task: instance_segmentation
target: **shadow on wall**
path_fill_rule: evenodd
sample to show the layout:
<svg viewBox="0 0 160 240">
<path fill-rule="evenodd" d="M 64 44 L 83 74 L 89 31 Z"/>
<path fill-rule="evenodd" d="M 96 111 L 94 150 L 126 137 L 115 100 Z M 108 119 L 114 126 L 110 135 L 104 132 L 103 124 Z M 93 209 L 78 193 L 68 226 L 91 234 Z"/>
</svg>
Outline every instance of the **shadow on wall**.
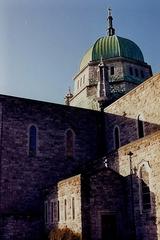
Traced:
<svg viewBox="0 0 160 240">
<path fill-rule="evenodd" d="M 116 170 L 116 171 L 121 173 L 120 165 L 124 165 L 124 167 L 122 167 L 127 169 L 127 162 L 126 158 L 128 158 L 127 154 L 133 148 L 132 152 L 137 156 L 138 153 L 139 155 L 139 159 L 137 160 L 136 164 L 141 161 L 145 157 L 140 155 L 144 151 L 148 152 L 147 146 L 148 148 L 152 141 L 154 145 L 154 134 L 158 133 L 159 130 L 160 132 L 160 124 L 152 123 L 144 121 L 142 121 L 140 115 L 136 119 L 128 118 L 125 116 L 121 116 L 113 114 L 107 114 L 105 117 L 106 124 L 105 135 L 105 154 L 104 155 L 108 160 L 111 164 L 111 167 Z M 129 173 L 125 172 L 126 173 L 121 175 L 126 175 Z M 156 119 L 157 123 L 160 119 Z M 137 150 L 141 150 L 141 152 L 139 151 Z"/>
<path fill-rule="evenodd" d="M 157 214 L 156 195 L 155 197 L 156 190 L 151 184 L 151 178 L 153 178 L 152 171 L 156 170 L 150 167 L 151 163 L 155 156 L 152 157 L 150 152 L 151 143 L 152 141 L 155 146 L 154 135 L 160 129 L 160 125 L 142 121 L 139 116 L 136 120 L 122 116 L 118 116 L 111 114 L 107 115 L 108 124 L 106 129 L 107 143 L 107 151 L 106 158 L 108 161 L 108 166 L 118 172 L 125 177 L 125 196 L 127 200 L 126 208 L 129 234 L 126 240 L 158 240 L 157 231 Z M 96 228 L 92 225 L 95 220 L 91 221 L 91 210 L 100 207 L 102 208 L 102 201 L 108 202 L 108 197 L 111 194 L 103 194 L 107 191 L 104 182 L 104 177 L 100 187 L 97 188 L 101 190 L 94 196 L 99 199 L 96 203 L 95 198 L 91 200 L 90 196 L 93 195 L 93 191 L 96 192 L 96 188 L 92 189 L 90 185 L 92 181 L 87 183 L 89 185 L 85 187 L 87 194 L 87 198 L 81 200 L 86 202 L 86 219 L 82 218 L 87 224 L 87 229 L 88 239 L 95 240 L 104 240 L 107 238 L 108 240 L 117 239 L 124 239 L 119 235 L 113 235 L 111 231 L 105 232 L 98 239 L 90 236 L 97 236 L 91 230 Z M 95 167 L 97 169 L 105 163 L 100 161 L 104 161 L 104 159 L 99 159 L 94 161 L 99 163 L 95 166 L 93 161 L 85 165 L 86 171 L 91 170 Z M 113 191 L 117 194 L 116 198 L 118 199 L 119 193 L 114 190 L 115 186 L 109 178 L 109 180 Z M 130 161 L 128 153 L 134 149 L 134 158 Z M 108 203 L 101 211 L 109 214 L 110 209 L 108 210 Z M 98 224 L 104 229 L 105 222 L 108 216 L 103 216 L 103 226 L 102 226 L 101 222 Z M 104 132 L 100 129 L 99 136 Z M 103 151 L 100 151 L 101 156 L 104 156 Z M 134 169 L 131 165 L 134 159 Z M 148 160 L 147 152 L 150 153 Z M 123 229 L 124 233 L 127 229 Z M 146 154 L 142 155 L 141 154 L 146 152 Z M 58 198 L 57 203 L 58 205 Z"/>
<path fill-rule="evenodd" d="M 104 160 L 107 160 L 107 165 L 124 176 L 126 181 L 127 210 L 128 216 L 128 221 L 130 232 L 129 240 L 158 240 L 157 230 L 158 226 L 158 218 L 160 217 L 158 214 L 158 204 L 156 201 L 158 193 L 156 183 L 160 181 L 157 174 L 158 160 L 160 156 L 158 152 L 160 135 L 160 124 L 143 121 L 140 115 L 135 119 L 128 118 L 125 116 L 120 116 L 113 114 L 108 114 L 104 116 L 107 123 L 105 132 L 106 154 L 101 153 L 101 157 L 88 165 L 89 170 L 94 164 L 98 167 L 104 165 Z M 133 151 L 133 157 L 132 161 L 134 168 L 129 164 L 129 151 Z M 109 238 L 106 234 L 106 239 L 113 239 L 113 236 Z M 157 118 L 155 122 L 160 121 Z M 103 240 L 103 238 L 99 238 L 98 240 Z M 101 190 L 103 193 L 103 186 Z M 92 230 L 88 230 L 88 232 Z M 93 239 L 97 240 L 97 238 Z"/>
<path fill-rule="evenodd" d="M 147 174 L 142 168 L 141 178 L 138 177 L 136 173 L 123 177 L 108 168 L 104 168 L 103 171 L 99 170 L 95 170 L 95 172 L 90 172 L 90 176 L 84 178 L 84 182 L 82 196 L 82 217 L 83 233 L 84 239 L 93 240 L 124 240 L 122 239 L 131 240 L 158 240 L 156 220 L 157 218 L 155 197 L 154 193 L 150 191 Z"/>
<path fill-rule="evenodd" d="M 143 118 L 139 114 L 136 119 L 126 117 L 124 112 L 124 116 L 121 116 L 113 114 L 107 113 L 106 118 L 105 116 L 106 126 L 106 145 L 107 143 L 106 149 L 106 153 L 111 152 L 119 148 L 120 147 L 132 142 L 149 135 L 159 130 L 160 130 L 160 124 L 155 123 L 151 122 L 143 121 Z M 156 120 L 155 118 L 155 122 L 159 122 L 159 120 L 158 115 Z"/>
<path fill-rule="evenodd" d="M 159 150 L 160 128 L 160 124 L 158 124 L 159 118 L 155 119 L 156 123 L 143 121 L 139 114 L 138 119 L 127 118 L 125 115 L 121 116 L 113 114 L 107 114 L 106 119 L 106 153 L 105 159 L 107 159 L 107 165 L 124 176 L 126 180 L 126 188 L 128 207 L 127 205 L 128 216 L 131 232 L 131 239 L 142 240 L 157 240 L 158 238 L 157 232 L 159 215 L 158 214 L 158 203 L 155 199 L 159 199 L 157 183 L 160 181 L 158 171 L 158 163 L 160 155 Z M 131 161 L 133 166 L 130 165 L 129 154 L 130 150 L 133 154 Z"/>
<path fill-rule="evenodd" d="M 122 239 L 131 240 L 158 240 L 156 220 L 157 218 L 155 197 L 154 193 L 150 191 L 149 180 L 149 175 L 147 165 L 142 164 L 139 173 L 135 171 L 125 177 L 123 177 L 108 167 L 99 168 L 92 166 L 92 169 L 86 171 L 83 175 L 81 183 L 81 205 L 76 205 L 77 209 L 79 206 L 82 216 L 82 231 L 83 239 L 94 240 L 124 240 Z M 45 220 L 48 231 L 53 228 L 56 229 L 59 227 L 69 227 L 68 222 L 68 217 L 65 221 L 65 193 L 63 193 L 63 199 L 61 199 L 61 203 L 62 203 L 60 212 L 56 212 L 59 208 L 59 201 L 57 197 L 60 194 L 56 191 L 52 191 L 47 198 L 47 205 L 45 205 L 45 213 L 46 211 Z M 67 195 L 71 196 L 71 185 L 68 189 Z M 70 206 L 67 204 L 66 212 L 70 212 Z M 63 184 L 70 181 L 71 178 L 63 181 Z M 76 222 L 79 220 L 75 217 Z M 53 240 L 59 239 L 57 237 Z"/>
<path fill-rule="evenodd" d="M 148 184 L 146 184 L 146 178 L 144 181 L 141 177 L 140 179 L 136 174 L 134 174 L 125 177 L 126 181 L 127 203 L 128 202 L 127 208 L 128 216 L 128 222 L 130 230 L 130 236 L 129 240 L 158 240 L 156 218 L 157 220 L 156 206 L 155 193 L 151 192 Z"/>
</svg>

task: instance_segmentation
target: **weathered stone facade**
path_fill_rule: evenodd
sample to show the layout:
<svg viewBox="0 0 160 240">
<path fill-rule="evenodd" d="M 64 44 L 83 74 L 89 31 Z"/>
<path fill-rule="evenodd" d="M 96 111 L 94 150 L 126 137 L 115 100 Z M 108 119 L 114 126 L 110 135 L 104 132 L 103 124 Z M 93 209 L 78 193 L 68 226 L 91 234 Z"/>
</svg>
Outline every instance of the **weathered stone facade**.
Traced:
<svg viewBox="0 0 160 240">
<path fill-rule="evenodd" d="M 136 228 L 137 240 L 146 239 L 160 239 L 159 217 L 159 173 L 160 165 L 159 161 L 160 155 L 160 104 L 159 100 L 160 92 L 160 74 L 157 74 L 112 104 L 104 110 L 107 114 L 106 129 L 106 136 L 111 136 L 110 141 L 107 141 L 107 157 L 109 166 L 111 166 L 123 176 L 128 178 L 128 189 L 130 189 L 130 165 L 128 152 L 133 152 L 132 160 L 133 178 L 134 201 L 135 224 Z M 143 211 L 142 192 L 140 185 L 141 180 L 140 167 L 145 166 L 149 175 L 148 184 L 150 191 L 150 196 L 151 208 Z M 119 129 L 120 148 L 116 149 L 114 142 L 115 140 L 114 131 L 116 125 Z M 139 133 L 138 118 L 139 116 L 143 124 L 144 137 L 139 138 Z M 129 214 L 131 211 L 131 204 L 128 209 Z M 129 196 L 129 202 L 131 202 L 131 196 Z"/>
<path fill-rule="evenodd" d="M 160 152 L 160 104 L 159 100 L 160 92 L 160 74 L 157 74 L 140 85 L 113 103 L 105 109 L 105 148 L 105 158 L 94 160 L 91 165 L 86 165 L 85 175 L 82 174 L 81 181 L 81 204 L 76 207 L 81 207 L 82 221 L 82 233 L 84 239 L 92 239 L 96 240 L 103 239 L 103 227 L 102 220 L 104 215 L 107 221 L 108 216 L 116 215 L 116 233 L 119 239 L 129 239 L 135 236 L 137 240 L 160 240 L 160 229 L 159 225 L 160 219 L 160 210 L 159 206 L 160 194 L 159 188 Z M 115 130 L 116 126 L 119 130 L 119 146 L 116 148 L 115 139 Z M 116 236 L 110 236 L 108 231 L 108 239 L 116 239 Z M 139 128 L 143 128 L 143 136 L 140 136 Z M 107 168 L 104 168 L 103 160 L 107 160 Z M 68 179 L 63 181 L 67 187 Z M 66 194 L 70 193 L 72 188 L 66 187 L 70 190 Z M 75 187 L 72 181 L 70 182 L 73 188 Z M 145 174 L 142 177 L 142 169 Z M 109 220 L 113 223 L 113 218 Z M 114 169 L 114 172 L 109 169 Z M 115 175 L 115 172 L 120 174 Z"/>
<path fill-rule="evenodd" d="M 126 206 L 127 206 L 125 189 L 125 179 L 123 178 L 115 172 L 110 169 L 102 167 L 97 170 L 93 171 L 88 176 L 86 175 L 83 179 L 82 197 L 83 197 L 82 201 L 83 223 L 83 227 L 84 239 L 94 239 L 92 240 L 104 239 L 108 236 L 109 239 L 127 239 L 129 235 L 129 230 L 127 227 L 127 220 L 126 222 L 127 217 Z M 103 228 L 103 218 L 106 217 L 110 223 L 105 222 L 105 226 Z M 115 223 L 111 223 L 111 218 L 115 218 Z M 108 229 L 111 227 L 112 229 Z"/>
<path fill-rule="evenodd" d="M 152 76 L 152 71 L 150 66 L 145 63 L 138 62 L 131 60 L 119 57 L 114 59 L 104 59 L 103 61 L 105 65 L 108 69 L 108 79 L 105 80 L 109 83 L 109 90 L 106 90 L 109 92 L 108 101 L 109 104 L 125 94 L 151 76 Z M 73 96 L 70 100 L 70 106 L 77 106 L 90 109 L 99 110 L 100 108 L 98 103 L 97 94 L 97 87 L 99 79 L 99 65 L 100 61 L 95 61 L 87 63 L 89 64 L 77 74 L 74 79 L 74 91 Z M 114 74 L 111 73 L 111 68 L 114 67 Z M 130 72 L 130 67 L 132 70 L 132 75 Z M 134 72 L 137 70 L 138 74 Z"/>
<path fill-rule="evenodd" d="M 107 113 L 106 136 L 114 136 L 114 126 L 118 126 L 120 130 L 120 145 L 122 146 L 138 139 L 138 126 L 137 124 L 138 120 L 138 116 L 143 122 L 144 134 L 145 136 L 154 132 L 160 129 L 160 121 L 159 123 L 160 115 L 159 105 L 160 87 L 160 75 L 157 74 L 143 83 L 115 102 L 106 108 L 105 111 Z M 114 150 L 114 137 L 111 137 L 110 141 L 108 141 L 107 145 L 108 151 Z"/>
<path fill-rule="evenodd" d="M 84 164 L 100 154 L 100 149 L 97 148 L 97 144 L 100 140 L 100 130 L 101 114 L 97 112 L 53 104 L 7 96 L 0 96 L 1 108 L 1 123 L 0 172 L 0 206 L 1 226 L 0 239 L 18 239 L 17 234 L 22 230 L 18 230 L 18 226 L 20 226 L 20 222 L 29 226 L 35 226 L 32 230 L 32 235 L 34 240 L 38 239 L 42 235 L 43 229 L 41 225 L 44 221 L 44 209 L 45 189 L 59 180 L 72 174 L 82 168 Z M 75 132 L 74 149 L 74 158 L 68 159 L 65 154 L 65 134 L 67 129 L 71 129 Z M 37 152 L 35 156 L 29 155 L 29 128 L 33 123 L 37 128 Z M 20 239 L 33 239 L 28 237 L 28 228 L 23 227 L 25 237 Z M 17 229 L 10 234 L 7 225 L 8 227 Z M 39 228 L 39 234 L 34 234 L 34 228 L 36 232 Z M 11 227 L 14 222 L 15 226 Z"/>
<path fill-rule="evenodd" d="M 129 235 L 129 231 L 126 231 L 127 227 L 127 212 L 125 208 L 127 206 L 125 190 L 125 179 L 111 169 L 102 167 L 104 168 L 96 170 L 89 171 L 84 174 L 78 175 L 59 182 L 56 187 L 56 194 L 55 190 L 48 196 L 47 201 L 48 205 L 50 205 L 54 202 L 59 202 L 59 209 L 60 219 L 58 223 L 58 227 L 61 228 L 67 227 L 78 233 L 82 234 L 82 239 L 102 239 L 102 229 L 101 231 L 102 219 L 104 217 L 114 217 L 116 220 L 116 232 L 111 233 L 113 238 L 114 236 L 119 239 L 127 239 Z M 48 210 L 48 217 L 56 211 L 58 205 L 54 204 L 55 208 L 54 210 Z M 49 222 L 48 227 L 50 228 L 55 227 L 54 223 Z M 74 197 L 74 219 L 73 216 L 73 208 L 72 201 Z"/>
<path fill-rule="evenodd" d="M 118 153 L 119 157 L 118 158 L 119 172 L 124 176 L 130 176 L 129 160 L 128 153 L 130 150 L 133 154 L 132 159 L 132 164 L 134 171 L 133 177 L 134 195 L 134 203 L 135 221 L 137 238 L 135 239 L 139 240 L 143 239 L 154 240 L 160 239 L 160 228 L 159 224 L 160 220 L 159 205 L 160 194 L 159 187 L 159 177 L 160 165 L 159 161 L 160 157 L 160 131 L 154 133 L 143 138 L 128 144 L 118 149 Z M 146 165 L 148 170 L 149 178 L 149 183 L 151 203 L 151 209 L 143 210 L 142 202 L 142 198 L 140 186 L 140 180 L 141 178 L 140 173 L 140 169 L 142 165 Z M 128 180 L 128 189 L 130 183 Z M 127 211 L 130 212 L 130 207 Z"/>
<path fill-rule="evenodd" d="M 81 200 L 81 175 L 77 175 L 72 177 L 65 180 L 60 181 L 53 189 L 52 193 L 49 195 L 45 203 L 49 205 L 47 214 L 49 219 L 47 220 L 48 229 L 55 228 L 65 228 L 66 226 L 75 232 L 80 233 L 82 233 L 82 221 Z M 54 216 L 54 220 L 52 223 L 51 219 L 52 213 Z M 51 210 L 51 205 L 53 201 L 55 203 L 52 209 Z"/>
</svg>

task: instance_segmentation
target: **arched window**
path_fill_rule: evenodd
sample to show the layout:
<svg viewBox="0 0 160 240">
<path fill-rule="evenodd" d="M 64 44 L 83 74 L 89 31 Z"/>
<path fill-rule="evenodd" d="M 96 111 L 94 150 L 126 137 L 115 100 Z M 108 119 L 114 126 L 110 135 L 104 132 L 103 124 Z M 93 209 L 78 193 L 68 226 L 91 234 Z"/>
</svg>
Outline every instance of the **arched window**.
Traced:
<svg viewBox="0 0 160 240">
<path fill-rule="evenodd" d="M 66 144 L 65 142 L 66 146 L 66 158 L 71 158 L 71 160 L 74 156 L 74 143 L 75 139 L 73 138 L 75 138 L 75 134 L 74 134 L 73 130 L 69 129 L 66 131 L 66 138 L 65 140 Z"/>
<path fill-rule="evenodd" d="M 114 67 L 113 65 L 110 69 L 110 74 L 113 75 L 114 75 Z"/>
<path fill-rule="evenodd" d="M 37 129 L 33 124 L 29 129 L 29 156 L 34 156 L 36 155 L 37 145 Z"/>
<path fill-rule="evenodd" d="M 119 148 L 120 146 L 120 131 L 118 126 L 117 125 L 114 129 L 114 145 L 115 149 Z"/>
<path fill-rule="evenodd" d="M 140 119 L 140 115 L 139 115 L 137 120 L 138 130 L 138 137 L 140 138 L 144 137 L 144 124 L 142 120 Z"/>
<path fill-rule="evenodd" d="M 144 78 L 144 72 L 145 71 L 141 70 L 141 78 Z"/>
<path fill-rule="evenodd" d="M 129 71 L 130 75 L 133 75 L 133 68 L 131 67 L 129 67 Z"/>
<path fill-rule="evenodd" d="M 139 77 L 139 73 L 137 67 L 135 70 L 135 76 L 138 77 Z"/>
<path fill-rule="evenodd" d="M 141 210 L 147 210 L 151 209 L 151 200 L 149 184 L 149 167 L 147 162 L 146 164 L 142 164 L 140 167 L 139 171 L 139 175 L 140 185 L 139 184 L 140 190 L 140 198 Z"/>
</svg>

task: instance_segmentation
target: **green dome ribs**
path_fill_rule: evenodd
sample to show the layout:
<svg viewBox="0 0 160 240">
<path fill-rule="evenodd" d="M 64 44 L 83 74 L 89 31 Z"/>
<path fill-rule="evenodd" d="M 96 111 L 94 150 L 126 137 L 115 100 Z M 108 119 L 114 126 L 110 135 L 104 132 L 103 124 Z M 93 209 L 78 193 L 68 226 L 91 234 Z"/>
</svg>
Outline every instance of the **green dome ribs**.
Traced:
<svg viewBox="0 0 160 240">
<path fill-rule="evenodd" d="M 140 49 L 133 41 L 114 35 L 112 36 L 108 36 L 99 38 L 95 43 L 86 53 L 82 59 L 80 66 L 80 70 L 81 70 L 86 66 L 87 66 L 90 61 L 96 61 L 101 59 L 101 57 L 104 59 L 106 59 L 118 57 L 123 57 L 125 58 L 134 60 L 144 62 L 143 54 L 142 53 Z"/>
</svg>

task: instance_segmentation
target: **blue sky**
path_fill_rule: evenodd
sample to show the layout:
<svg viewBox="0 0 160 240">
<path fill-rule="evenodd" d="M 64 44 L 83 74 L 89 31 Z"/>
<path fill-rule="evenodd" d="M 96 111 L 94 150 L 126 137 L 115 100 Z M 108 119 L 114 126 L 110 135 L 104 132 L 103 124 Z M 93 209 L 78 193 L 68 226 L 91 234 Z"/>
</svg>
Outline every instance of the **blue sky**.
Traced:
<svg viewBox="0 0 160 240">
<path fill-rule="evenodd" d="M 0 93 L 29 98 L 59 103 L 63 103 L 65 95 L 69 86 L 73 86 L 73 77 L 78 70 L 80 61 L 86 50 L 100 37 L 106 35 L 106 24 L 107 8 L 111 6 L 114 19 L 114 25 L 117 35 L 134 40 L 142 50 L 146 62 L 152 65 L 153 72 L 160 72 L 160 33 L 159 29 L 160 17 L 160 0 L 136 0 L 132 1 L 126 0 L 109 0 L 111 1 L 103 0 L 0 0 Z"/>
</svg>

